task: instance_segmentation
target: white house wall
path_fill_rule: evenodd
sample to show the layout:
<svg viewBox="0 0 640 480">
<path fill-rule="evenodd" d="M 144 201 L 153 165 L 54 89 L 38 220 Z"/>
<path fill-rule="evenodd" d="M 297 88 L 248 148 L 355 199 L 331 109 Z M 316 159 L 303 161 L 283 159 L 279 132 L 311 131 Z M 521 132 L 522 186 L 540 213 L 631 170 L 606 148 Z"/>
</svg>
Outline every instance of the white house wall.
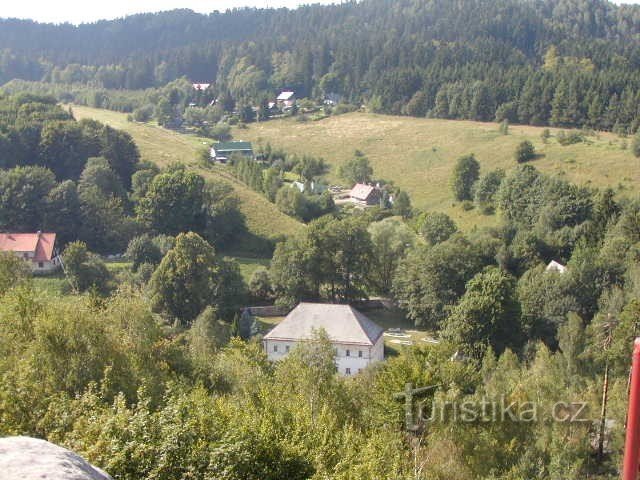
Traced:
<svg viewBox="0 0 640 480">
<path fill-rule="evenodd" d="M 353 375 L 358 373 L 370 364 L 384 359 L 384 344 L 383 339 L 381 336 L 374 346 L 358 345 L 334 342 L 332 344 L 336 350 L 336 363 L 338 371 L 341 375 Z M 268 339 L 264 341 L 264 346 L 269 360 L 274 361 L 280 360 L 287 356 L 295 347 L 297 342 L 293 341 L 275 340 Z"/>
</svg>

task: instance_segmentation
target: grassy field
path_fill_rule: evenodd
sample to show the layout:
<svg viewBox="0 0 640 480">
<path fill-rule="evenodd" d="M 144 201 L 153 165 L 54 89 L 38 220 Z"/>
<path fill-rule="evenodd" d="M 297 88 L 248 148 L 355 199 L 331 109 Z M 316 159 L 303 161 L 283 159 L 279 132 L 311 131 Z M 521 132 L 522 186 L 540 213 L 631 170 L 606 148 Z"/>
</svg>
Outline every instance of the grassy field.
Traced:
<svg viewBox="0 0 640 480">
<path fill-rule="evenodd" d="M 540 156 L 533 164 L 542 171 L 559 175 L 579 184 L 597 186 L 611 186 L 617 189 L 634 189 L 640 185 L 640 162 L 623 146 L 631 141 L 608 133 L 588 137 L 588 142 L 564 147 L 559 145 L 555 137 L 559 129 L 551 128 L 552 137 L 545 145 L 541 138 L 542 127 L 511 126 L 508 135 L 501 135 L 495 123 L 426 119 L 358 113 L 352 113 L 304 123 L 287 119 L 251 124 L 244 130 L 234 130 L 234 135 L 258 143 L 271 145 L 292 153 L 313 155 L 323 157 L 331 167 L 328 177 L 330 181 L 339 183 L 337 172 L 340 165 L 352 157 L 355 149 L 362 150 L 373 164 L 375 177 L 391 180 L 410 193 L 414 205 L 422 209 L 444 211 L 453 217 L 462 228 L 468 229 L 476 225 L 492 225 L 496 218 L 483 216 L 474 211 L 466 212 L 453 202 L 449 184 L 449 179 L 455 160 L 465 154 L 474 153 L 484 172 L 497 168 L 509 169 L 515 167 L 514 152 L 519 142 L 525 139 L 531 140 Z"/>
<path fill-rule="evenodd" d="M 143 160 L 151 161 L 161 166 L 176 162 L 185 164 L 196 170 L 206 178 L 223 181 L 231 185 L 240 201 L 240 208 L 246 219 L 247 226 L 250 232 L 258 237 L 271 238 L 281 235 L 287 235 L 295 232 L 302 228 L 302 224 L 294 219 L 282 213 L 271 203 L 262 196 L 234 178 L 226 167 L 220 166 L 209 168 L 202 168 L 197 162 L 198 152 L 210 144 L 210 140 L 165 129 L 156 125 L 127 122 L 126 114 L 105 110 L 73 105 L 72 109 L 76 119 L 91 118 L 130 133 L 138 146 Z M 242 245 L 237 249 L 242 251 Z"/>
<path fill-rule="evenodd" d="M 265 267 L 268 268 L 270 263 L 269 259 L 258 258 L 238 257 L 230 257 L 238 262 L 241 274 L 247 284 L 248 284 L 254 271 L 261 267 Z"/>
</svg>

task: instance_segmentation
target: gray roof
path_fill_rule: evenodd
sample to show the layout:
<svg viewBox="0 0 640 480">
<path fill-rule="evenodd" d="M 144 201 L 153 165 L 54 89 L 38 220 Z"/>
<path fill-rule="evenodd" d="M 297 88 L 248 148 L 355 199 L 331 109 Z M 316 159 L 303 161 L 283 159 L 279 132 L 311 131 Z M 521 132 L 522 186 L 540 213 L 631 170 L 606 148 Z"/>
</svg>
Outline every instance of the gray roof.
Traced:
<svg viewBox="0 0 640 480">
<path fill-rule="evenodd" d="M 252 151 L 252 146 L 251 142 L 239 141 L 232 141 L 230 142 L 221 142 L 213 144 L 213 148 L 214 148 L 216 152 L 223 151 L 231 151 L 229 152 L 238 151 Z"/>
<path fill-rule="evenodd" d="M 332 342 L 366 345 L 373 346 L 383 333 L 383 329 L 360 312 L 348 305 L 335 304 L 301 303 L 288 314 L 286 318 L 266 335 L 263 339 L 280 340 L 310 340 L 313 336 L 314 330 L 324 329 Z"/>
</svg>

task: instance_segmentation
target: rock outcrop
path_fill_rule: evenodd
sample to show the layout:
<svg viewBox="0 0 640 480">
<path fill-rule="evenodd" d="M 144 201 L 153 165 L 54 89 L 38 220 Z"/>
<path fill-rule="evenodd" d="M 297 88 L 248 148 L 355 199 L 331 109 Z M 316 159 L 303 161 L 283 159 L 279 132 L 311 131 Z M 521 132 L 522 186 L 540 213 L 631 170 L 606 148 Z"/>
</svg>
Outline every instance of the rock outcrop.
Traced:
<svg viewBox="0 0 640 480">
<path fill-rule="evenodd" d="M 46 441 L 28 437 L 8 437 L 0 439 L 0 480 L 113 480 L 110 476 L 98 468 L 93 466 L 76 453 Z"/>
</svg>

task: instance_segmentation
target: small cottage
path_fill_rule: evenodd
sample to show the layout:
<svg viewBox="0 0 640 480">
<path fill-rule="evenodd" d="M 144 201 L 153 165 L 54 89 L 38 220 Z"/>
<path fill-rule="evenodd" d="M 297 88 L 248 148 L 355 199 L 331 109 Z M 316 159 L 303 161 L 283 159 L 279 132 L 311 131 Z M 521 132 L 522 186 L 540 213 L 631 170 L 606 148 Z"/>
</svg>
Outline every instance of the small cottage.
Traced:
<svg viewBox="0 0 640 480">
<path fill-rule="evenodd" d="M 231 142 L 223 142 L 215 143 L 211 148 L 210 155 L 211 159 L 224 163 L 226 163 L 233 153 L 248 158 L 254 158 L 254 155 L 251 142 L 235 141 Z"/>
<path fill-rule="evenodd" d="M 48 273 L 57 269 L 60 265 L 60 261 L 55 249 L 56 233 L 49 233 L 38 232 L 34 233 L 0 233 L 0 251 L 11 252 L 30 264 L 29 265 L 34 273 Z"/>
<path fill-rule="evenodd" d="M 291 108 L 295 105 L 296 99 L 294 91 L 282 91 L 278 96 L 276 100 L 277 105 L 281 108 Z"/>
<path fill-rule="evenodd" d="M 376 186 L 358 183 L 351 190 L 349 195 L 352 202 L 363 205 L 378 205 L 380 201 L 381 195 L 381 190 Z"/>
</svg>

